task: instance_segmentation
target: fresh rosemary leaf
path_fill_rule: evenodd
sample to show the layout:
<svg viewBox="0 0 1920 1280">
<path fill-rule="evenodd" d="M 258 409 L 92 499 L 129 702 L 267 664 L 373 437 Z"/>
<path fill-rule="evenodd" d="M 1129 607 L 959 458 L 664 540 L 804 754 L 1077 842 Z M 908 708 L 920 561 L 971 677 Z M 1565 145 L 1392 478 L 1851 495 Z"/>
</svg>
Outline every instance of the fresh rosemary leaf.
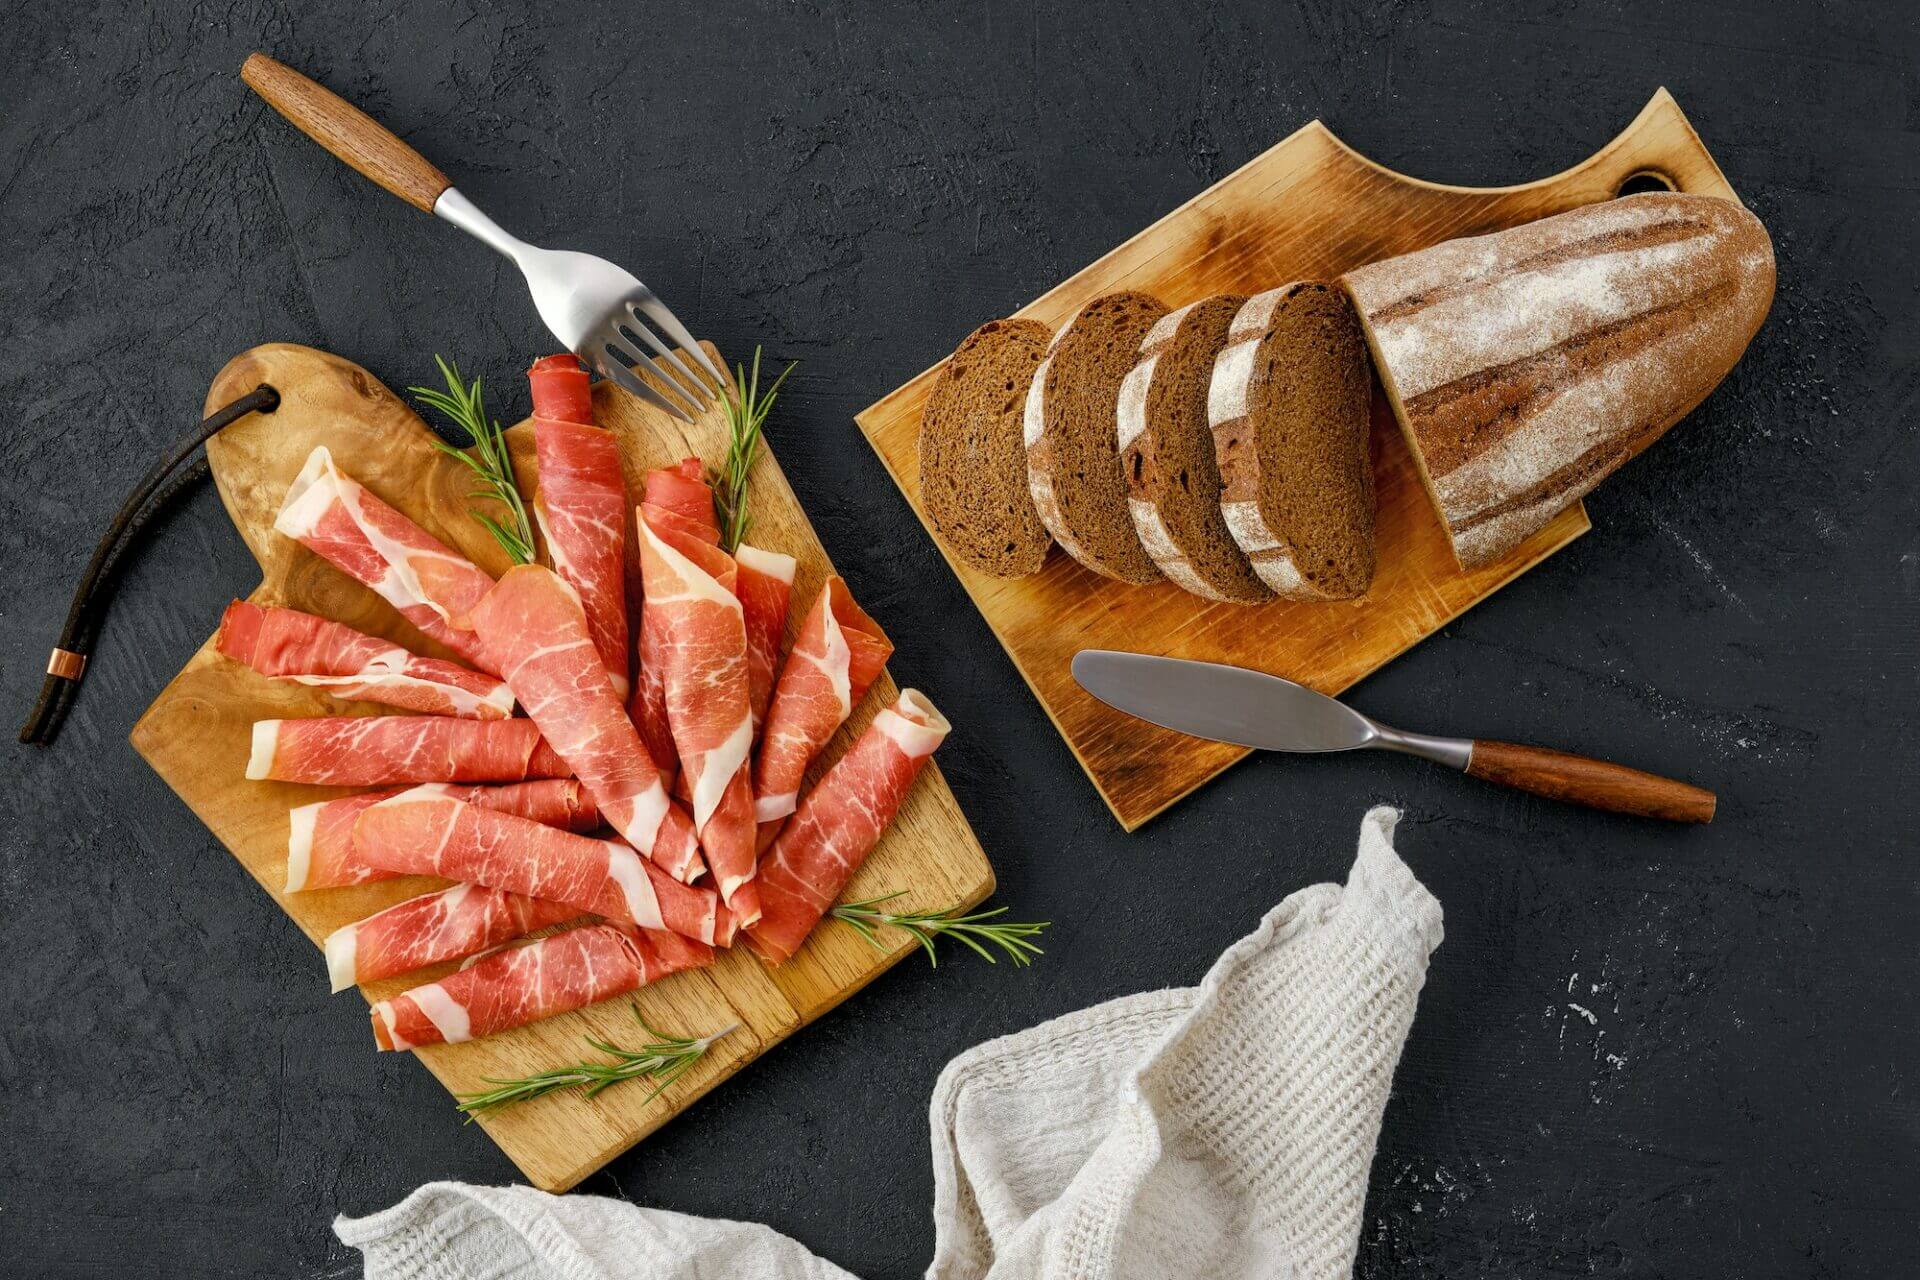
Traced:
<svg viewBox="0 0 1920 1280">
<path fill-rule="evenodd" d="M 592 1037 L 584 1037 L 590 1047 L 614 1059 L 610 1062 L 584 1062 L 515 1079 L 486 1078 L 486 1082 L 497 1087 L 486 1091 L 457 1095 L 457 1105 L 470 1122 L 477 1115 L 567 1089 L 582 1088 L 590 1099 L 612 1085 L 631 1079 L 652 1079 L 654 1088 L 645 1101 L 651 1101 L 699 1062 L 711 1045 L 738 1029 L 737 1023 L 706 1037 L 676 1037 L 654 1030 L 645 1020 L 636 1003 L 632 1008 L 636 1019 L 652 1041 L 632 1050 Z"/>
<path fill-rule="evenodd" d="M 445 390 L 416 386 L 407 388 L 422 404 L 439 412 L 454 423 L 470 442 L 464 449 L 437 437 L 432 441 L 438 450 L 470 469 L 478 484 L 468 497 L 501 503 L 509 517 L 504 521 L 479 510 L 470 511 L 515 563 L 531 563 L 534 555 L 534 541 L 529 518 L 515 479 L 510 453 L 500 424 L 488 416 L 484 404 L 481 380 L 477 378 L 469 385 L 462 379 L 455 364 L 436 354 L 435 359 L 446 385 Z"/>
<path fill-rule="evenodd" d="M 722 548 L 732 555 L 750 530 L 751 517 L 747 507 L 747 481 L 763 446 L 762 428 L 780 387 L 798 363 L 790 363 L 763 394 L 759 389 L 761 349 L 756 345 L 751 373 L 736 364 L 735 390 L 724 397 L 729 426 L 728 448 L 721 467 L 709 470 L 717 519 L 720 527 Z"/>
<path fill-rule="evenodd" d="M 1007 907 L 966 914 L 957 906 L 938 911 L 914 913 L 894 913 L 876 909 L 882 904 L 900 896 L 904 890 L 889 894 L 835 906 L 829 914 L 853 927 L 873 947 L 883 950 L 876 930 L 889 926 L 906 932 L 921 946 L 934 966 L 939 961 L 933 944 L 938 937 L 949 936 L 993 964 L 997 960 L 990 947 L 1000 949 L 1017 967 L 1024 967 L 1044 951 L 1030 939 L 1042 933 L 1051 922 L 1012 922 L 1000 920 Z"/>
</svg>

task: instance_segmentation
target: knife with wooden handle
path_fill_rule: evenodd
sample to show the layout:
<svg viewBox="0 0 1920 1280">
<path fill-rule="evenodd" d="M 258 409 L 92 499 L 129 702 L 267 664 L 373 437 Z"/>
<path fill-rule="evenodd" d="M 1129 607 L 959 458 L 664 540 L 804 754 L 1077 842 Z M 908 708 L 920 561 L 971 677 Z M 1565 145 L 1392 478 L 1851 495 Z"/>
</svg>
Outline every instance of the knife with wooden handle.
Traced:
<svg viewBox="0 0 1920 1280">
<path fill-rule="evenodd" d="M 1072 660 L 1073 677 L 1093 696 L 1127 714 L 1179 732 L 1256 749 L 1314 753 L 1379 748 L 1422 757 L 1488 781 L 1548 798 L 1604 810 L 1688 823 L 1710 822 L 1717 805 L 1715 794 L 1692 785 L 1616 764 L 1549 749 L 1497 741 L 1441 737 L 1398 730 L 1376 722 L 1335 699 L 1288 680 L 1239 667 L 1107 650 L 1082 650 Z"/>
</svg>

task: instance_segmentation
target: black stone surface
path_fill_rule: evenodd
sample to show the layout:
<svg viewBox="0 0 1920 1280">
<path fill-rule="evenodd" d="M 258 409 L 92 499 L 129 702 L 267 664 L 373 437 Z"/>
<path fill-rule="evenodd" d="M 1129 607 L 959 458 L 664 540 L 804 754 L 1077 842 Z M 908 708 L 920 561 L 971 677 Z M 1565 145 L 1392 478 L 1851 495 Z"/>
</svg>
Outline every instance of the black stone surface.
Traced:
<svg viewBox="0 0 1920 1280">
<path fill-rule="evenodd" d="M 236 2 L 10 6 L 0 47 L 0 399 L 0 721 L 23 717 L 73 582 L 107 516 L 149 459 L 196 421 L 207 380 L 232 353 L 268 339 L 317 344 L 404 385 L 445 351 L 501 388 L 503 417 L 524 411 L 518 373 L 548 342 L 505 263 L 364 183 L 269 114 L 235 75 L 246 51 L 263 47 L 324 80 L 409 137 L 510 228 L 628 263 L 722 349 L 803 359 L 769 435 L 838 564 L 899 641 L 896 675 L 931 692 L 960 728 L 942 759 L 1016 914 L 1056 921 L 1037 968 L 908 962 L 583 1187 L 647 1204 L 767 1222 L 866 1277 L 917 1275 L 931 1252 L 925 1106 L 939 1066 L 972 1043 L 1117 994 L 1191 981 L 1288 891 L 1345 873 L 1362 809 L 1380 799 L 1406 807 L 1402 851 L 1446 905 L 1447 924 L 1386 1119 L 1360 1246 L 1359 1275 L 1911 1275 L 1920 1167 L 1914 1019 L 1920 537 L 1915 525 L 1920 78 L 1914 5 L 1764 2 L 968 5 L 398 3 L 328 8 Z M 851 413 L 1314 116 L 1381 163 L 1434 180 L 1497 185 L 1557 172 L 1608 140 L 1665 83 L 1776 241 L 1780 295 L 1747 360 L 1699 412 L 1593 496 L 1594 532 L 1358 689 L 1356 702 L 1394 723 L 1576 748 L 1701 780 L 1724 797 L 1712 827 L 1684 831 L 1552 806 L 1396 758 L 1251 761 L 1133 837 L 1121 834 L 856 432 Z M 55 749 L 7 748 L 0 856 L 0 1273 L 29 1276 L 357 1274 L 328 1221 L 385 1206 L 427 1179 L 511 1180 L 513 1169 L 414 1062 L 371 1052 L 360 1002 L 326 995 L 314 951 L 127 746 L 129 725 L 256 573 L 209 487 L 179 504 L 132 566 L 73 720 Z"/>
</svg>

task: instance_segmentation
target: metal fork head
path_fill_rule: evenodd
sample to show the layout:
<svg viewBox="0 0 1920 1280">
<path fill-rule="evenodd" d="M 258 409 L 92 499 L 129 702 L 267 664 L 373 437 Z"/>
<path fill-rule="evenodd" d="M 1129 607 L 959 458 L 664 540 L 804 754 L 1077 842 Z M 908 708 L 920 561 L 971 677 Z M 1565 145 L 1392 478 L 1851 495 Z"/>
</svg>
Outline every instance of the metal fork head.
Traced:
<svg viewBox="0 0 1920 1280">
<path fill-rule="evenodd" d="M 559 340 L 593 370 L 639 398 L 687 422 L 726 390 L 726 380 L 683 324 L 639 279 L 605 259 L 574 251 L 541 249 L 512 237 L 451 186 L 435 203 L 434 212 L 514 260 L 523 272 L 538 313 Z M 645 381 L 636 370 L 649 374 L 654 382 Z M 634 339 L 654 352 L 650 357 Z M 694 358 L 691 366 L 680 351 Z"/>
<path fill-rule="evenodd" d="M 593 370 L 638 397 L 688 422 L 725 391 L 726 380 L 682 323 L 639 279 L 604 259 L 571 251 L 539 250 L 520 259 L 538 311 L 558 338 Z"/>
</svg>

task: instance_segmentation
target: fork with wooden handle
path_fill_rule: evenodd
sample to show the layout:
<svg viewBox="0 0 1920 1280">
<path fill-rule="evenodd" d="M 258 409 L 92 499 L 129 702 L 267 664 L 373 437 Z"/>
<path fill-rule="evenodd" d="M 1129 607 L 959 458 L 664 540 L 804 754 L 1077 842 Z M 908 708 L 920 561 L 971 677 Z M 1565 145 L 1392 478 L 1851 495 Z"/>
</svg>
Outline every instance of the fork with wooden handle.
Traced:
<svg viewBox="0 0 1920 1280">
<path fill-rule="evenodd" d="M 645 284 L 616 265 L 589 254 L 532 246 L 508 234 L 466 198 L 436 166 L 366 114 L 312 80 L 257 51 L 243 63 L 241 78 L 279 113 L 332 154 L 392 194 L 461 228 L 515 262 L 523 272 L 538 313 L 562 344 L 609 381 L 687 422 L 725 389 L 726 381 L 687 329 Z M 660 382 L 658 389 L 636 376 L 629 365 L 644 369 Z M 709 378 L 702 378 L 675 349 L 688 353 Z M 651 348 L 657 361 L 634 343 L 636 338 Z"/>
</svg>

